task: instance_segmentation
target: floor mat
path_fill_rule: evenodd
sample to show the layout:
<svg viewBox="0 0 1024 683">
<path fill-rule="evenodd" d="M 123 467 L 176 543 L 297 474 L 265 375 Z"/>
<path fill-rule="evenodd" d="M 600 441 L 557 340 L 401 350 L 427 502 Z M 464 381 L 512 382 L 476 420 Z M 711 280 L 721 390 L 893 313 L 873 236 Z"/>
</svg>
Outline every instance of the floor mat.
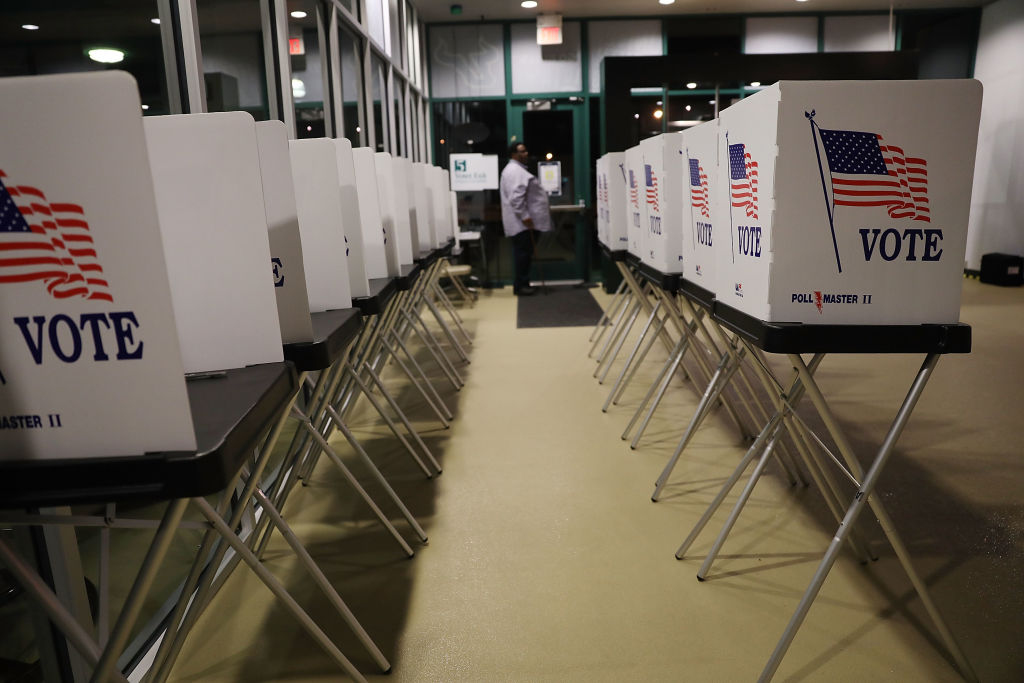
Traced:
<svg viewBox="0 0 1024 683">
<path fill-rule="evenodd" d="M 602 309 L 592 295 L 589 288 L 571 285 L 549 286 L 545 288 L 538 286 L 536 294 L 529 296 L 518 297 L 517 328 L 561 327 L 566 326 L 595 326 L 602 314 Z"/>
</svg>

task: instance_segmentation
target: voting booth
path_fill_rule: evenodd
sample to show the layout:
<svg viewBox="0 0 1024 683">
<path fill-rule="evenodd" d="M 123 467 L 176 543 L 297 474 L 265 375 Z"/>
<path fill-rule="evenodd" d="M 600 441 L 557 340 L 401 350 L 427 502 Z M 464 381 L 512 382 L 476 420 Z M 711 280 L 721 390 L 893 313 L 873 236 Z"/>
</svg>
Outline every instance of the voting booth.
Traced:
<svg viewBox="0 0 1024 683">
<path fill-rule="evenodd" d="M 644 208 L 641 231 L 641 259 L 643 263 L 661 273 L 678 273 L 682 271 L 682 237 L 684 196 L 680 189 L 683 182 L 682 173 L 683 163 L 681 141 L 682 133 L 667 133 L 643 140 L 639 145 L 641 153 L 640 202 Z"/>
<path fill-rule="evenodd" d="M 5 428 L 0 429 L 0 461 L 129 455 L 162 450 L 194 450 L 196 446 L 172 299 L 136 85 L 129 75 L 119 72 L 4 79 L 0 108 L 4 124 L 0 129 L 0 235 L 5 255 L 0 272 L 0 309 L 6 312 L 0 325 L 0 399 Z M 80 125 L 82 109 L 108 112 Z M 39 109 L 26 110 L 26 102 L 36 103 Z"/>
<path fill-rule="evenodd" d="M 352 156 L 355 175 L 355 185 L 359 200 L 359 209 L 362 232 L 362 249 L 367 277 L 372 280 L 389 277 L 385 243 L 385 231 L 382 223 L 375 162 L 375 152 L 369 148 L 360 147 L 352 149 Z"/>
<path fill-rule="evenodd" d="M 628 240 L 626 230 L 626 206 L 627 202 L 626 155 L 621 152 L 610 152 L 598 160 L 598 188 L 598 206 L 603 208 L 604 216 L 602 220 L 599 213 L 599 221 L 603 221 L 603 232 L 599 232 L 599 237 L 603 235 L 600 243 L 612 251 L 622 251 L 626 249 Z"/>
<path fill-rule="evenodd" d="M 353 294 L 351 264 L 362 262 L 351 254 L 343 227 L 345 219 L 340 188 L 338 153 L 335 141 L 323 138 L 300 140 L 290 140 L 289 145 L 291 166 L 309 306 L 310 313 L 351 308 Z M 355 282 L 366 289 L 365 277 Z"/>
<path fill-rule="evenodd" d="M 364 208 L 361 204 L 354 162 L 354 151 L 351 142 L 345 138 L 337 138 L 332 141 L 335 147 L 336 159 L 336 176 L 338 181 L 342 214 L 342 228 L 352 298 L 368 297 L 370 293 L 369 281 L 370 276 L 364 256 L 364 238 L 362 212 Z"/>
<path fill-rule="evenodd" d="M 717 218 L 719 206 L 716 188 L 719 181 L 717 160 L 718 156 L 718 123 L 716 119 L 682 131 L 682 198 L 683 202 L 682 221 L 682 271 L 684 279 L 693 283 L 711 293 L 715 293 L 716 237 L 720 241 L 725 235 Z"/>
<path fill-rule="evenodd" d="M 256 130 L 264 203 L 270 243 L 271 269 L 277 302 L 277 308 L 283 344 L 313 341 L 313 330 L 309 314 L 310 310 L 302 251 L 298 213 L 295 198 L 286 126 L 280 121 L 256 122 Z"/>
<path fill-rule="evenodd" d="M 411 167 L 411 162 L 405 158 L 393 158 L 391 170 L 393 175 L 394 191 L 394 206 L 396 241 L 400 266 L 414 263 L 416 251 L 413 246 L 413 239 L 412 224 L 415 219 L 414 211 L 415 204 L 409 186 Z"/>
<path fill-rule="evenodd" d="M 893 324 L 957 322 L 981 100 L 981 84 L 973 80 L 780 82 L 723 110 L 719 126 L 719 197 L 727 203 L 729 239 L 719 239 L 719 301 L 761 320 L 814 323 Z"/>
<path fill-rule="evenodd" d="M 413 162 L 412 167 L 412 177 L 415 201 L 416 221 L 416 232 L 418 239 L 419 251 L 420 255 L 426 255 L 434 249 L 437 243 L 436 236 L 436 216 L 433 205 L 433 199 L 429 177 L 430 165 L 420 162 Z"/>
<path fill-rule="evenodd" d="M 639 145 L 626 150 L 624 154 L 626 181 L 626 219 L 627 249 L 629 253 L 639 258 L 643 253 L 643 233 L 645 229 L 646 213 L 642 186 L 643 178 L 643 154 Z"/>
<path fill-rule="evenodd" d="M 406 202 L 399 203 L 398 197 L 400 193 L 396 192 L 395 173 L 393 167 L 395 161 L 388 152 L 377 152 L 375 156 L 375 163 L 381 219 L 384 236 L 384 244 L 388 275 L 392 277 L 397 277 L 401 274 L 400 267 L 401 259 L 400 248 L 397 232 L 397 223 L 400 218 L 408 221 Z"/>
</svg>

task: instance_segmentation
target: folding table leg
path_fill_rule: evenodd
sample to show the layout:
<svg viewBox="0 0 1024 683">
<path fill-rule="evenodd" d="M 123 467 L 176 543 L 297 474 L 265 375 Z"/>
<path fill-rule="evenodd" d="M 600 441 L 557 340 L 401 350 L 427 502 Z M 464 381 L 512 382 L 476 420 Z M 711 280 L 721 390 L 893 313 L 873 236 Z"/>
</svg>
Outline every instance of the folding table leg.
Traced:
<svg viewBox="0 0 1024 683">
<path fill-rule="evenodd" d="M 603 367 L 599 364 L 598 370 L 594 376 L 598 378 L 599 384 L 603 384 L 618 354 L 621 349 L 638 317 L 639 313 L 643 310 L 643 306 L 639 302 L 634 305 L 629 317 L 628 321 L 622 329 L 611 350 L 603 360 Z"/>
<path fill-rule="evenodd" d="M 188 499 L 176 499 L 169 503 L 122 609 L 91 679 L 91 683 L 101 682 L 107 679 L 127 641 L 149 590 L 171 542 L 188 502 Z"/>
<path fill-rule="evenodd" d="M 625 280 L 621 280 L 607 309 L 604 309 L 600 318 L 588 339 L 589 342 L 595 342 L 587 356 L 592 355 L 596 343 L 595 336 L 598 340 L 604 332 L 614 313 L 621 301 L 621 297 L 626 285 Z"/>
<path fill-rule="evenodd" d="M 303 427 L 309 431 L 323 453 L 336 465 L 350 485 L 370 508 L 379 521 L 400 546 L 407 556 L 413 556 L 414 552 L 391 523 L 388 518 L 360 484 L 338 455 L 304 414 L 298 408 L 292 407 L 293 414 Z"/>
<path fill-rule="evenodd" d="M 600 364 L 603 360 L 604 356 L 608 349 L 613 337 L 617 336 L 621 325 L 626 316 L 626 312 L 630 309 L 633 302 L 633 295 L 632 291 L 626 291 L 621 298 L 618 307 L 613 314 L 608 315 L 611 324 L 608 328 L 610 332 L 595 360 Z M 604 330 L 595 341 L 588 356 L 592 356 L 604 334 Z"/>
<path fill-rule="evenodd" d="M 628 387 L 632 382 L 637 372 L 646 359 L 651 349 L 657 341 L 658 337 L 665 326 L 665 321 L 663 317 L 657 321 L 654 332 L 648 336 L 641 351 L 635 362 L 630 369 L 629 373 L 621 383 L 617 392 L 613 392 L 612 405 L 617 405 Z"/>
<path fill-rule="evenodd" d="M 293 531 L 262 491 L 258 488 L 253 492 L 259 504 L 269 516 L 293 551 L 332 605 L 340 614 L 384 673 L 390 672 L 391 666 L 387 659 L 340 596 Z"/>
<path fill-rule="evenodd" d="M 407 376 L 426 402 L 437 416 L 445 429 L 449 428 L 449 424 L 448 419 L 445 415 L 435 403 L 433 399 L 426 391 L 402 359 L 400 358 L 386 338 L 382 336 L 381 341 L 383 346 Z"/>
<path fill-rule="evenodd" d="M 977 677 L 930 596 L 926 585 L 914 569 L 908 550 L 893 525 L 884 505 L 872 493 L 939 359 L 939 354 L 931 353 L 925 359 L 878 452 L 867 473 L 861 477 L 858 473 L 859 464 L 854 468 L 855 457 L 811 375 L 799 356 L 791 358 L 804 380 L 809 396 L 836 440 L 841 452 L 861 484 L 826 552 L 811 582 L 758 680 L 767 682 L 772 678 L 836 560 L 841 546 L 866 504 L 871 507 L 924 606 L 961 673 L 969 680 L 976 681 Z"/>
<path fill-rule="evenodd" d="M 689 343 L 689 337 L 683 337 L 678 340 L 655 379 L 652 383 L 620 437 L 623 441 L 628 438 L 630 432 L 657 391 L 657 395 L 632 443 L 630 448 L 635 449 L 641 435 L 645 429 L 657 405 L 660 401 L 673 377 L 678 369 Z"/>
<path fill-rule="evenodd" d="M 436 403 L 442 410 L 449 421 L 453 420 L 454 416 L 434 387 L 420 364 L 413 355 L 399 335 L 392 330 L 390 333 L 392 339 L 405 354 L 410 362 L 420 375 L 426 386 L 432 394 Z"/>
<path fill-rule="evenodd" d="M 216 511 L 203 498 L 193 498 L 193 502 L 212 525 L 216 531 L 251 569 L 264 584 L 282 603 L 321 647 L 333 658 L 347 674 L 355 680 L 365 683 L 366 679 L 362 675 L 316 624 L 265 566 L 260 562 L 246 545 L 239 539 Z"/>
<path fill-rule="evenodd" d="M 405 414 L 400 408 L 395 400 L 387 390 L 379 376 L 371 368 L 365 367 L 371 378 L 393 410 L 397 415 L 409 433 L 420 447 L 427 459 L 434 468 L 437 474 L 441 474 L 442 468 L 411 423 Z"/>
<path fill-rule="evenodd" d="M 614 385 L 605 402 L 602 408 L 602 412 L 607 412 L 609 405 L 619 390 L 625 378 L 644 343 L 645 339 L 653 326 L 657 320 L 657 328 L 655 335 L 661 330 L 661 320 L 657 318 L 661 308 L 662 302 L 659 300 L 652 310 L 631 352 L 623 365 Z"/>
<path fill-rule="evenodd" d="M 55 626 L 66 636 L 71 644 L 90 666 L 96 667 L 101 657 L 101 649 L 79 622 L 71 615 L 51 589 L 27 563 L 0 538 L 0 560 L 27 593 L 33 597 L 37 604 L 41 606 Z M 125 676 L 118 670 L 110 672 L 111 678 L 119 682 L 127 683 Z"/>
</svg>

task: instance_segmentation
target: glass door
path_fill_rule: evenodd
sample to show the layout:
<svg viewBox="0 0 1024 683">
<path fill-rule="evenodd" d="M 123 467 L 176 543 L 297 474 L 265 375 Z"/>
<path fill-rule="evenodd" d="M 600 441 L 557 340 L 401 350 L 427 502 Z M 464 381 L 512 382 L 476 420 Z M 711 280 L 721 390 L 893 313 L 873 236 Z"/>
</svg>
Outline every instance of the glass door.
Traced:
<svg viewBox="0 0 1024 683">
<path fill-rule="evenodd" d="M 591 231 L 587 223 L 588 208 L 586 203 L 590 194 L 591 172 L 588 160 L 588 124 L 584 103 L 572 101 L 524 101 L 512 101 L 508 120 L 510 140 L 524 142 L 531 153 L 527 166 L 549 191 L 553 229 L 550 233 L 540 235 L 531 275 L 532 280 L 579 282 L 590 280 Z"/>
</svg>

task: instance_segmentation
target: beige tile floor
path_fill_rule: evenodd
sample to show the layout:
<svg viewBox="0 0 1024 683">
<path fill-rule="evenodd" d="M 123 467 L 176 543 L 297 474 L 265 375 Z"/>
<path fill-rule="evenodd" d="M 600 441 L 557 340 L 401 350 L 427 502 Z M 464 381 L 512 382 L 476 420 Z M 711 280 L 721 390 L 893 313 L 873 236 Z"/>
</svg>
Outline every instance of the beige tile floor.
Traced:
<svg viewBox="0 0 1024 683">
<path fill-rule="evenodd" d="M 706 583 L 694 575 L 724 516 L 721 512 L 684 561 L 674 560 L 674 551 L 744 451 L 736 430 L 719 414 L 700 430 L 658 505 L 650 501 L 653 484 L 698 400 L 692 386 L 676 382 L 638 451 L 618 438 L 647 384 L 642 376 L 607 414 L 600 412 L 607 390 L 591 378 L 595 363 L 586 357 L 590 328 L 515 329 L 516 299 L 507 290 L 487 293 L 464 316 L 475 341 L 463 391 L 443 390 L 458 417 L 450 430 L 442 430 L 407 387 L 401 391 L 445 471 L 437 480 L 426 481 L 365 410 L 353 420 L 353 427 L 431 536 L 408 561 L 323 460 L 312 482 L 289 499 L 286 517 L 393 664 L 392 674 L 368 676 L 381 681 L 745 681 L 755 680 L 795 607 L 835 527 L 814 488 L 792 489 L 774 465 L 759 485 Z M 975 326 L 974 354 L 943 359 L 881 484 L 884 498 L 937 602 L 983 681 L 1024 681 L 1024 467 L 1018 427 L 1024 416 L 1024 291 L 994 288 L 966 280 L 962 318 Z M 877 525 L 864 526 L 880 559 L 866 567 L 843 553 L 777 675 L 779 681 L 960 681 Z M 340 672 L 246 569 L 237 570 L 192 633 L 172 676 L 175 681 L 338 681 Z M 828 358 L 818 377 L 858 447 L 877 445 L 920 360 L 914 357 Z M 374 674 L 374 665 L 277 540 L 265 560 L 364 673 Z M 665 352 L 659 348 L 643 370 L 651 378 Z"/>
</svg>

